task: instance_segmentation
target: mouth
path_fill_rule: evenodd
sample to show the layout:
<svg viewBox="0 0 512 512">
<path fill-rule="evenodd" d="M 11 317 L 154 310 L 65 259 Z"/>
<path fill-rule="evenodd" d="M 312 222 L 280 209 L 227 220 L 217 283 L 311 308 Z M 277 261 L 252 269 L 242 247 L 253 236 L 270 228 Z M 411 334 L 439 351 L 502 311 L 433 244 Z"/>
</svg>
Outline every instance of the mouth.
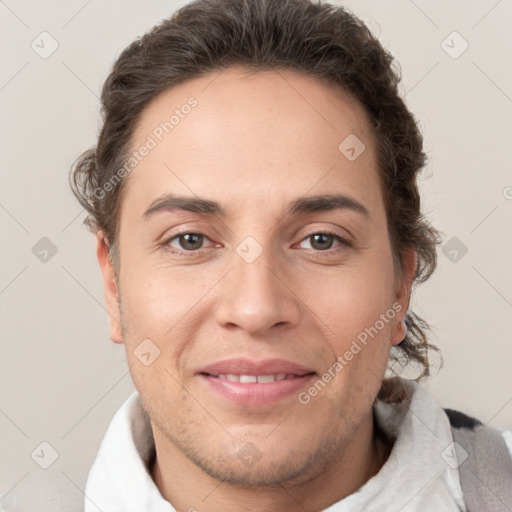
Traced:
<svg viewBox="0 0 512 512">
<path fill-rule="evenodd" d="M 201 370 L 198 375 L 206 385 L 209 391 L 238 405 L 268 405 L 276 403 L 299 393 L 302 388 L 306 387 L 317 374 L 312 370 L 289 361 L 281 360 L 268 360 L 257 362 L 241 359 L 232 359 L 215 363 Z"/>
<path fill-rule="evenodd" d="M 203 375 L 233 382 L 239 382 L 243 384 L 256 383 L 262 384 L 267 383 L 284 380 L 292 379 L 298 377 L 298 375 L 281 373 L 277 374 L 261 375 L 249 375 L 227 374 L 221 374 L 217 375 L 205 373 Z"/>
</svg>

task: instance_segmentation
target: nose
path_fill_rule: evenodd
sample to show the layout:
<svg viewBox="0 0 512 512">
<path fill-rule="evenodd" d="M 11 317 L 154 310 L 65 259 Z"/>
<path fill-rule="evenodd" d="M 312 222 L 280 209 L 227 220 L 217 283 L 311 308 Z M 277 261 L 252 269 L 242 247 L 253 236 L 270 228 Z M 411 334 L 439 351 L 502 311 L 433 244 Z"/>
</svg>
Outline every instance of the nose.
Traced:
<svg viewBox="0 0 512 512">
<path fill-rule="evenodd" d="M 260 256 L 250 264 L 236 253 L 233 254 L 233 267 L 224 280 L 220 293 L 221 301 L 216 313 L 216 320 L 222 327 L 232 329 L 236 327 L 254 336 L 263 336 L 268 335 L 271 329 L 297 326 L 301 317 L 300 299 L 293 291 L 288 272 L 278 265 L 269 250 L 264 250 Z"/>
</svg>

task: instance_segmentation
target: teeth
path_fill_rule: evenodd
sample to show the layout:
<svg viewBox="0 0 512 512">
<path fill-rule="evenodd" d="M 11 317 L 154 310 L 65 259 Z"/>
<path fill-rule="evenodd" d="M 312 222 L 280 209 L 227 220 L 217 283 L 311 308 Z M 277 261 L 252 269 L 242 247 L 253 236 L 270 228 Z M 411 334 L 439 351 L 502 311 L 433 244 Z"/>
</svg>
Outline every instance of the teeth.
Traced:
<svg viewBox="0 0 512 512">
<path fill-rule="evenodd" d="M 244 375 L 240 375 L 239 379 L 240 383 L 254 383 L 258 382 L 258 380 L 257 376 Z"/>
<path fill-rule="evenodd" d="M 288 374 L 280 373 L 282 374 L 262 375 L 257 376 L 251 375 L 223 374 L 219 374 L 217 377 L 220 379 L 243 383 L 268 383 L 281 380 L 290 379 L 296 376 L 292 374 Z"/>
<path fill-rule="evenodd" d="M 258 377 L 258 383 L 263 383 L 274 382 L 276 379 L 274 375 L 261 375 L 259 376 Z"/>
</svg>

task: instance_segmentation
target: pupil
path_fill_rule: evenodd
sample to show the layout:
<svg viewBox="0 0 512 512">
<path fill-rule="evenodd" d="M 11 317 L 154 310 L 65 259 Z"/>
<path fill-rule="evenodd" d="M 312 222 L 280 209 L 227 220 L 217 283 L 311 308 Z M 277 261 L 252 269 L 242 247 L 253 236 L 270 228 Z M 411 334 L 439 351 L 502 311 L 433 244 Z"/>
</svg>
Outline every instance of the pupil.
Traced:
<svg viewBox="0 0 512 512">
<path fill-rule="evenodd" d="M 187 249 L 195 249 L 201 246 L 202 236 L 203 235 L 193 234 L 186 234 L 179 237 L 181 238 L 180 242 L 182 246 L 183 247 Z"/>
<path fill-rule="evenodd" d="M 312 245 L 315 247 L 315 245 L 318 241 L 320 243 L 320 247 L 316 247 L 316 248 L 323 249 L 328 249 L 331 247 L 332 243 L 332 235 L 326 234 L 316 234 L 312 236 L 314 241 Z M 321 245 L 326 243 L 327 241 L 327 247 Z"/>
</svg>

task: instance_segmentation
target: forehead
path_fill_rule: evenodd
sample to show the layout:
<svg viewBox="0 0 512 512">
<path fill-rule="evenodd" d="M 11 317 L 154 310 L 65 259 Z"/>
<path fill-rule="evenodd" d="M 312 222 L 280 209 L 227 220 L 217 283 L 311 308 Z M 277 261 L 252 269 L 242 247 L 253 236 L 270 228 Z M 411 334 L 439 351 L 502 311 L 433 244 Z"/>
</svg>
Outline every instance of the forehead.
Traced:
<svg viewBox="0 0 512 512">
<path fill-rule="evenodd" d="M 255 128 L 259 117 L 264 119 L 265 123 L 286 126 L 288 133 L 297 133 L 294 127 L 303 128 L 292 121 L 307 120 L 310 127 L 310 135 L 319 130 L 335 132 L 351 129 L 367 140 L 371 134 L 368 115 L 358 100 L 340 86 L 296 70 L 288 69 L 269 69 L 251 70 L 240 65 L 235 65 L 221 71 L 213 71 L 167 89 L 156 96 L 142 112 L 132 138 L 132 145 L 136 146 L 146 136 L 154 132 L 160 124 L 168 121 L 174 112 L 180 115 L 180 120 L 174 118 L 172 130 L 176 136 L 181 121 L 188 117 L 188 125 L 196 121 L 194 128 L 202 127 L 205 131 L 213 122 L 217 133 L 223 118 L 229 122 L 231 130 L 237 127 L 233 123 L 237 120 L 248 128 L 252 124 Z M 197 104 L 191 111 L 195 115 L 179 112 L 193 97 Z"/>
<path fill-rule="evenodd" d="M 255 206 L 271 199 L 278 189 L 282 195 L 298 195 L 318 186 L 326 192 L 342 179 L 345 188 L 367 189 L 363 195 L 373 195 L 377 184 L 376 161 L 368 115 L 362 106 L 354 97 L 335 85 L 294 70 L 259 70 L 255 72 L 241 66 L 234 66 L 221 71 L 215 71 L 172 87 L 156 97 L 142 112 L 132 138 L 132 150 L 137 150 L 150 142 L 151 148 L 128 176 L 126 188 L 130 194 L 136 193 L 148 202 L 164 187 L 172 188 L 191 195 L 211 196 L 222 193 L 231 204 L 251 196 Z M 342 152 L 344 140 L 364 144 L 364 152 L 353 162 Z M 228 192 L 236 189 L 238 194 Z"/>
</svg>

